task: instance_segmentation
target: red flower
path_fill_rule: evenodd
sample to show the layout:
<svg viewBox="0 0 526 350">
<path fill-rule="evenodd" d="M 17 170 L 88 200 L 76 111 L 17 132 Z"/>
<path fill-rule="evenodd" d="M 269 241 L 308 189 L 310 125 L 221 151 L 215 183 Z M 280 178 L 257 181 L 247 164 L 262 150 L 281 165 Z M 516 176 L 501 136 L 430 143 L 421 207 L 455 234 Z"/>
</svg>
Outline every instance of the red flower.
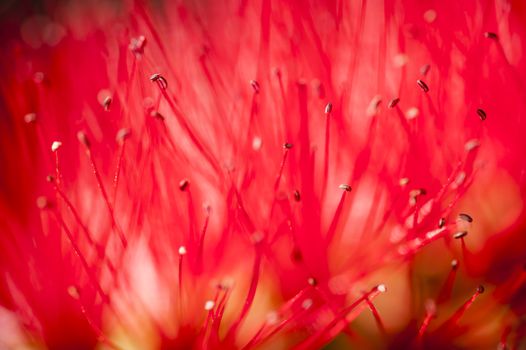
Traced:
<svg viewBox="0 0 526 350">
<path fill-rule="evenodd" d="M 522 344 L 526 253 L 521 235 L 524 227 L 524 159 L 525 62 L 522 53 L 526 19 L 521 2 L 474 3 L 401 1 L 367 2 L 323 1 L 303 2 L 263 0 L 256 2 L 242 1 L 218 2 L 90 2 L 46 3 L 41 13 L 15 6 L 2 21 L 1 105 L 0 240 L 0 315 L 11 328 L 0 335 L 7 347 L 22 343 L 37 348 L 66 349 L 95 348 L 97 344 L 118 349 L 225 348 L 320 348 L 332 342 L 333 346 L 412 348 L 475 348 Z"/>
</svg>

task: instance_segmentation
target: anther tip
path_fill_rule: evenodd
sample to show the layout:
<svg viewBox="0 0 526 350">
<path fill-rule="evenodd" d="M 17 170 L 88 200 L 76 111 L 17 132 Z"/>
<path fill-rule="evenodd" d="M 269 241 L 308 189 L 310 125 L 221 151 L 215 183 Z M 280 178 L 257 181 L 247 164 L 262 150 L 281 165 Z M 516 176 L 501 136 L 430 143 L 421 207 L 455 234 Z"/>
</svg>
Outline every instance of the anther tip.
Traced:
<svg viewBox="0 0 526 350">
<path fill-rule="evenodd" d="M 325 114 L 330 114 L 332 111 L 332 103 L 329 102 L 329 104 L 328 102 L 325 108 Z"/>
<path fill-rule="evenodd" d="M 347 184 L 340 184 L 339 187 L 339 189 L 341 189 L 347 192 L 351 192 L 352 190 L 351 186 Z"/>
<path fill-rule="evenodd" d="M 388 290 L 387 289 L 385 285 L 386 284 L 381 284 L 376 287 L 376 288 L 379 292 L 384 293 Z"/>
<path fill-rule="evenodd" d="M 84 131 L 81 131 L 77 132 L 77 138 L 79 142 L 88 148 L 90 147 L 90 143 L 88 138 L 85 132 Z"/>
<path fill-rule="evenodd" d="M 483 285 L 479 285 L 476 290 L 477 292 L 477 293 L 481 294 L 484 293 L 485 289 Z"/>
<path fill-rule="evenodd" d="M 451 267 L 453 270 L 457 270 L 459 265 L 459 263 L 457 259 L 453 259 L 451 262 Z"/>
<path fill-rule="evenodd" d="M 51 150 L 52 152 L 56 152 L 62 145 L 62 142 L 58 141 L 54 141 L 51 146 Z"/>
<path fill-rule="evenodd" d="M 186 179 L 184 179 L 179 182 L 179 188 L 181 191 L 185 191 L 188 187 L 189 185 L 189 181 Z"/>
<path fill-rule="evenodd" d="M 297 202 L 301 201 L 301 195 L 299 191 L 300 190 L 295 190 L 293 194 L 294 196 L 295 201 Z"/>
<path fill-rule="evenodd" d="M 473 218 L 469 215 L 465 213 L 461 213 L 458 215 L 458 219 L 462 221 L 469 222 L 467 223 L 471 223 L 473 222 Z"/>
<path fill-rule="evenodd" d="M 417 81 L 417 85 L 421 88 L 423 92 L 427 93 L 429 90 L 429 88 L 427 84 L 422 80 L 418 79 Z"/>
<path fill-rule="evenodd" d="M 186 255 L 187 251 L 185 246 L 180 246 L 178 249 L 178 254 L 182 256 Z"/>
<path fill-rule="evenodd" d="M 79 289 L 75 286 L 72 285 L 67 288 L 67 292 L 70 297 L 76 300 L 80 299 L 80 293 Z"/>
<path fill-rule="evenodd" d="M 215 305 L 215 302 L 211 300 L 209 300 L 205 302 L 204 309 L 207 311 L 209 311 L 213 309 Z"/>
<path fill-rule="evenodd" d="M 482 121 L 485 121 L 487 119 L 487 115 L 485 111 L 483 109 L 479 108 L 480 109 L 476 109 L 478 110 L 476 111 L 479 117 Z"/>
<path fill-rule="evenodd" d="M 39 196 L 36 200 L 36 204 L 39 209 L 48 209 L 53 207 L 53 203 L 46 197 L 44 196 Z"/>
<path fill-rule="evenodd" d="M 400 100 L 399 98 L 395 98 L 391 100 L 390 100 L 388 104 L 388 108 L 393 108 L 397 106 Z"/>
<path fill-rule="evenodd" d="M 252 87 L 255 93 L 258 94 L 260 91 L 260 87 L 259 83 L 255 80 L 250 80 L 250 84 Z"/>
<path fill-rule="evenodd" d="M 467 237 L 468 232 L 466 231 L 462 231 L 455 233 L 453 236 L 454 239 L 461 239 L 465 237 L 466 235 Z"/>
<path fill-rule="evenodd" d="M 283 144 L 283 148 L 285 149 L 289 149 L 293 148 L 293 144 L 287 142 Z"/>
<path fill-rule="evenodd" d="M 496 33 L 492 32 L 488 32 L 490 31 L 486 32 L 485 31 L 484 35 L 486 38 L 494 40 L 498 40 L 498 35 Z"/>
<path fill-rule="evenodd" d="M 131 130 L 127 128 L 123 128 L 117 131 L 116 138 L 117 143 L 121 143 L 128 138 L 131 134 Z"/>
<path fill-rule="evenodd" d="M 32 124 L 36 122 L 37 118 L 36 113 L 27 113 L 24 117 L 24 119 L 25 123 L 30 124 Z"/>
</svg>

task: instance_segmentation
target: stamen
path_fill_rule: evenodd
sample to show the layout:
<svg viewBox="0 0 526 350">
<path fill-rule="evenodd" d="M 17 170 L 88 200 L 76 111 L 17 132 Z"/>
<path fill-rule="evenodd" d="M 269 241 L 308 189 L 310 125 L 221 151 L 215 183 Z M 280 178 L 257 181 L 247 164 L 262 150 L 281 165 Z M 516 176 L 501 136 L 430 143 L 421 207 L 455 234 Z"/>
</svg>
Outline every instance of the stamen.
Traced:
<svg viewBox="0 0 526 350">
<path fill-rule="evenodd" d="M 324 343 L 329 339 L 331 339 L 343 329 L 353 319 L 359 314 L 359 310 L 356 310 L 359 305 L 368 300 L 372 300 L 374 298 L 380 293 L 386 292 L 386 287 L 384 284 L 380 284 L 369 291 L 350 305 L 342 309 L 334 318 L 331 322 L 310 336 L 295 348 L 300 349 L 310 349 L 321 348 Z M 337 325 L 339 326 L 335 329 L 334 329 Z"/>
<path fill-rule="evenodd" d="M 367 298 L 365 300 L 368 306 L 372 313 L 379 330 L 381 334 L 385 335 L 386 334 L 387 334 L 385 327 L 385 326 L 377 309 L 371 301 Z M 385 293 L 385 287 L 386 286 L 380 285 L 383 286 L 382 289 Z"/>
<path fill-rule="evenodd" d="M 87 136 L 85 132 L 81 131 L 80 130 L 77 134 L 77 138 L 79 142 L 89 149 L 91 145 Z"/>
<path fill-rule="evenodd" d="M 471 223 L 473 222 L 473 218 L 469 215 L 464 213 L 462 213 L 458 215 L 458 219 L 462 221 L 469 222 L 467 223 Z"/>
<path fill-rule="evenodd" d="M 388 104 L 388 108 L 392 108 L 391 109 L 397 106 L 400 101 L 400 99 L 399 98 L 395 98 L 391 100 L 390 100 Z"/>
<path fill-rule="evenodd" d="M 107 262 L 108 268 L 112 271 L 114 271 L 114 265 L 109 261 L 105 255 L 105 248 L 98 244 L 95 240 L 86 225 L 82 221 L 79 214 L 71 202 L 66 195 L 60 188 L 55 181 L 55 178 L 52 176 L 47 176 L 46 180 L 54 185 L 55 190 L 58 195 L 64 202 L 73 215 L 74 219 L 80 227 L 86 238 L 90 246 L 95 249 L 99 258 Z"/>
<path fill-rule="evenodd" d="M 446 219 L 442 217 L 441 219 L 440 217 L 438 224 L 438 228 L 441 228 L 445 226 L 446 220 Z"/>
<path fill-rule="evenodd" d="M 351 192 L 352 190 L 351 186 L 347 184 L 341 184 L 340 183 L 339 188 L 347 192 Z"/>
<path fill-rule="evenodd" d="M 113 209 L 104 186 L 101 176 L 96 165 L 90 148 L 91 144 L 85 132 L 81 131 L 77 132 L 77 137 L 80 143 L 86 147 L 86 152 L 88 156 L 92 170 L 96 178 L 97 183 L 106 205 L 112 221 L 112 227 L 116 230 L 122 245 L 125 249 L 127 246 L 127 241 L 125 237 L 123 232 L 118 225 L 115 218 Z"/>
<path fill-rule="evenodd" d="M 120 148 L 117 164 L 117 166 L 114 177 L 113 186 L 113 202 L 115 206 L 116 204 L 117 191 L 121 167 L 122 169 L 122 163 L 124 156 L 125 142 L 129 137 L 131 133 L 130 129 L 122 128 L 117 132 L 116 137 L 116 141 Z"/>
<path fill-rule="evenodd" d="M 474 150 L 480 146 L 480 142 L 476 139 L 472 139 L 472 140 L 467 141 L 464 147 L 467 152 L 470 152 Z"/>
<path fill-rule="evenodd" d="M 199 251 L 198 249 L 199 254 L 198 258 L 199 264 L 202 264 L 202 261 L 204 246 L 205 237 L 210 217 L 211 209 L 210 205 L 206 204 L 204 207 L 206 213 L 205 222 L 204 222 L 199 241 Z"/>
<path fill-rule="evenodd" d="M 429 325 L 432 319 L 432 318 L 436 317 L 436 304 L 431 300 L 427 300 L 425 306 L 426 311 L 426 315 L 422 324 L 419 330 L 417 340 L 419 342 L 422 340 L 423 336 Z"/>
<path fill-rule="evenodd" d="M 456 233 L 453 236 L 454 239 L 462 239 L 469 234 L 468 233 L 467 231 L 461 231 Z"/>
<path fill-rule="evenodd" d="M 454 259 L 451 262 L 451 269 L 443 286 L 437 298 L 437 303 L 441 303 L 449 299 L 454 285 L 459 264 L 458 260 Z"/>
<path fill-rule="evenodd" d="M 454 327 L 469 308 L 480 294 L 484 293 L 485 289 L 482 285 L 479 285 L 476 289 L 475 293 L 452 315 L 450 319 L 446 320 L 440 328 L 444 329 L 448 329 L 450 327 Z"/>
<path fill-rule="evenodd" d="M 248 292 L 242 309 L 237 319 L 230 328 L 227 333 L 225 340 L 232 341 L 240 324 L 244 320 L 250 309 L 254 300 L 255 295 L 259 280 L 261 261 L 262 257 L 262 253 L 260 249 L 256 245 L 255 257 L 252 274 L 251 280 Z"/>
<path fill-rule="evenodd" d="M 378 111 L 382 101 L 382 99 L 380 95 L 377 95 L 373 97 L 368 106 L 366 111 L 366 115 L 371 117 L 377 115 L 378 113 Z"/>
<path fill-rule="evenodd" d="M 420 80 L 417 80 L 417 84 L 422 90 L 422 91 L 426 93 L 429 92 L 429 88 L 426 83 L 422 80 L 418 79 Z"/>
<path fill-rule="evenodd" d="M 326 241 L 331 243 L 333 239 L 336 232 L 336 230 L 343 208 L 343 207 L 345 200 L 346 194 L 352 192 L 352 188 L 348 185 L 346 184 L 342 184 L 338 187 L 343 190 L 340 200 L 337 207 L 326 236 Z"/>
<path fill-rule="evenodd" d="M 325 110 L 326 119 L 325 122 L 325 134 L 324 157 L 324 167 L 323 172 L 322 187 L 325 192 L 328 177 L 329 159 L 330 134 L 330 126 L 332 106 L 330 102 L 326 105 Z"/>
<path fill-rule="evenodd" d="M 52 144 L 51 149 L 52 152 L 56 152 L 62 145 L 62 142 L 58 141 L 54 141 Z"/>
<path fill-rule="evenodd" d="M 259 94 L 260 90 L 260 88 L 259 83 L 255 80 L 250 80 L 250 85 L 251 85 L 253 89 L 255 94 Z"/>
<path fill-rule="evenodd" d="M 179 294 L 180 305 L 180 309 L 182 312 L 182 308 L 183 302 L 182 304 L 183 294 L 183 258 L 187 253 L 186 247 L 181 245 L 178 249 L 179 258 L 178 271 Z"/>
<path fill-rule="evenodd" d="M 79 258 L 81 263 L 91 282 L 96 289 L 100 296 L 104 302 L 109 304 L 109 296 L 105 294 L 102 288 L 97 279 L 94 275 L 92 270 L 86 260 L 79 247 L 75 241 L 71 232 L 64 221 L 61 215 L 57 211 L 53 209 L 54 205 L 50 200 L 42 196 L 37 198 L 37 206 L 42 210 L 51 210 L 55 218 L 65 233 L 75 253 Z"/>
<path fill-rule="evenodd" d="M 189 187 L 189 183 L 188 179 L 184 179 L 179 182 L 179 187 L 180 191 L 184 192 Z"/>
<path fill-rule="evenodd" d="M 209 311 L 213 310 L 214 306 L 215 306 L 215 302 L 211 300 L 207 300 L 209 301 L 206 301 L 204 305 L 204 309 L 207 311 Z"/>
<path fill-rule="evenodd" d="M 27 113 L 24 117 L 24 119 L 25 123 L 30 124 L 34 124 L 36 122 L 37 118 L 36 114 L 34 113 Z"/>
<path fill-rule="evenodd" d="M 130 41 L 129 48 L 131 52 L 138 56 L 142 55 L 147 42 L 146 38 L 142 35 L 136 38 L 132 38 Z"/>
<path fill-rule="evenodd" d="M 331 114 L 333 106 L 332 107 L 332 103 L 329 102 L 325 107 L 325 114 L 327 115 Z"/>
<path fill-rule="evenodd" d="M 102 105 L 105 111 L 109 111 L 111 106 L 112 100 L 111 96 L 108 96 L 103 100 Z"/>
<path fill-rule="evenodd" d="M 280 166 L 279 170 L 278 175 L 274 184 L 274 192 L 278 191 L 279 186 L 283 173 L 284 168 L 288 154 L 289 150 L 294 146 L 290 143 L 285 143 L 283 146 L 284 150 L 283 157 Z M 272 205 L 271 214 L 272 214 L 273 209 L 275 201 L 275 198 Z"/>
<path fill-rule="evenodd" d="M 483 110 L 479 108 L 478 110 L 477 108 L 477 113 L 480 118 L 482 121 L 486 120 L 487 116 L 486 112 Z"/>
<path fill-rule="evenodd" d="M 157 120 L 164 121 L 165 119 L 165 118 L 162 114 L 157 111 L 151 111 L 150 113 L 150 117 L 151 117 L 155 119 L 159 119 Z"/>
<path fill-rule="evenodd" d="M 399 181 L 399 185 L 402 187 L 405 187 L 408 183 L 409 185 L 410 179 L 406 177 L 405 178 L 401 178 Z"/>
<path fill-rule="evenodd" d="M 430 64 L 427 64 L 423 65 L 420 69 L 420 73 L 422 76 L 426 76 L 429 71 L 431 67 Z"/>
<path fill-rule="evenodd" d="M 301 200 L 301 196 L 299 190 L 295 190 L 293 193 L 295 201 L 298 202 L 302 201 Z"/>
<path fill-rule="evenodd" d="M 166 90 L 168 86 L 167 80 L 160 74 L 158 73 L 156 73 L 152 75 L 151 74 L 150 79 L 151 81 L 157 83 L 157 84 L 161 90 Z"/>
<path fill-rule="evenodd" d="M 493 40 L 498 40 L 498 35 L 496 33 L 492 32 L 488 32 L 490 31 L 486 32 L 485 31 L 484 36 L 487 38 Z"/>
</svg>

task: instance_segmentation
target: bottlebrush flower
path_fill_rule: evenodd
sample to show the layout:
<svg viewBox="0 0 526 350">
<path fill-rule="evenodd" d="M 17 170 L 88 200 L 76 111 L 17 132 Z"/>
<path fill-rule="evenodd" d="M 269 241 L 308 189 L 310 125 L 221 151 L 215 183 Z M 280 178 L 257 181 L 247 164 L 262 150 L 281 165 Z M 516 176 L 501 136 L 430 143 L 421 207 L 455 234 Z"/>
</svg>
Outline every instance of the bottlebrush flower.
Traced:
<svg viewBox="0 0 526 350">
<path fill-rule="evenodd" d="M 0 196 L 1 345 L 10 348 L 91 349 L 96 347 L 121 349 L 320 348 L 324 346 L 368 348 L 490 348 L 524 345 L 525 260 L 524 163 L 525 60 L 523 53 L 526 15 L 521 1 L 470 2 L 398 0 L 372 1 L 227 1 L 222 2 L 194 1 L 152 2 L 128 1 L 44 2 L 39 11 L 20 5 L 4 13 L 1 63 Z"/>
</svg>

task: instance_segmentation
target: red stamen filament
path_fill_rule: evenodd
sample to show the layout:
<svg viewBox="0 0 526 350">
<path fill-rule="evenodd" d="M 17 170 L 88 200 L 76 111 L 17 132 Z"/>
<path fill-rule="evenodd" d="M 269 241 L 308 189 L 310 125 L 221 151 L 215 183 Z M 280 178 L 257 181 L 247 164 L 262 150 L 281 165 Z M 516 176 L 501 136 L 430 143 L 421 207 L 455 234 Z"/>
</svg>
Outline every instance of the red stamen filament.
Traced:
<svg viewBox="0 0 526 350">
<path fill-rule="evenodd" d="M 445 282 L 437 298 L 437 303 L 441 303 L 445 301 L 450 298 L 452 290 L 455 280 L 457 272 L 458 266 L 458 261 L 454 259 L 451 263 L 451 269 Z"/>
<path fill-rule="evenodd" d="M 372 302 L 368 298 L 365 300 L 372 313 L 374 317 L 381 334 L 385 335 L 387 334 L 386 331 L 384 324 L 378 311 Z"/>
<path fill-rule="evenodd" d="M 106 191 L 100 174 L 96 165 L 92 154 L 90 149 L 88 145 L 86 147 L 86 152 L 88 156 L 92 170 L 96 178 L 97 183 L 106 205 L 112 221 L 112 227 L 116 230 L 122 245 L 125 249 L 127 246 L 127 240 L 125 237 L 124 233 L 117 224 L 112 206 L 110 202 Z"/>
</svg>

